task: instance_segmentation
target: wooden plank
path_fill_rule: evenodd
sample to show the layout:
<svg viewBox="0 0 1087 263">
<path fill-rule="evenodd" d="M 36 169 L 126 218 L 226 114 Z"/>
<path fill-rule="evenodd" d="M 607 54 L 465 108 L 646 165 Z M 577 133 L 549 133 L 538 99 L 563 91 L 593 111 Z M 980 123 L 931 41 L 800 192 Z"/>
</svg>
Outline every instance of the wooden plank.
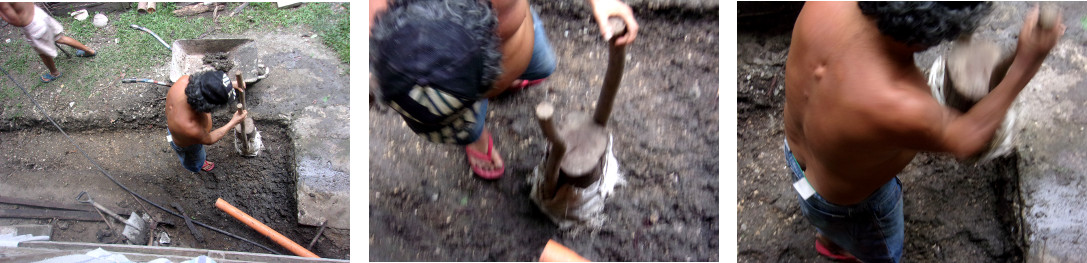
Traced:
<svg viewBox="0 0 1087 263">
<path fill-rule="evenodd" d="M 72 210 L 94 212 L 93 208 L 87 205 L 71 204 L 57 202 L 36 200 L 2 196 L 0 196 L 0 203 L 13 204 L 17 205 L 38 207 L 47 208 L 68 210 Z"/>
<path fill-rule="evenodd" d="M 101 221 L 104 219 L 99 215 L 93 212 L 79 211 L 49 210 L 48 209 L 22 208 L 24 209 L 0 209 L 0 218 L 13 218 L 36 219 L 59 219 L 85 221 Z"/>
</svg>

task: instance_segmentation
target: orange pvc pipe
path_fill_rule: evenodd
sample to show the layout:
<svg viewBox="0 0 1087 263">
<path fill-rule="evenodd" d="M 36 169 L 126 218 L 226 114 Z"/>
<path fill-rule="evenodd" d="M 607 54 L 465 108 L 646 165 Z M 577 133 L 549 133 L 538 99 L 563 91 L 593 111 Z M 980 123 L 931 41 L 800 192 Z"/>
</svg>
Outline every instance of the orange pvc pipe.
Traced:
<svg viewBox="0 0 1087 263">
<path fill-rule="evenodd" d="M 298 256 L 304 257 L 319 258 L 317 255 L 308 250 L 274 230 L 242 211 L 233 206 L 221 198 L 218 198 L 215 204 L 216 207 L 237 219 L 255 230 L 268 237 L 278 244 L 282 246 Z"/>
<path fill-rule="evenodd" d="M 582 257 L 575 252 L 564 246 L 552 240 L 548 240 L 539 260 L 541 262 L 590 262 L 590 261 Z"/>
</svg>

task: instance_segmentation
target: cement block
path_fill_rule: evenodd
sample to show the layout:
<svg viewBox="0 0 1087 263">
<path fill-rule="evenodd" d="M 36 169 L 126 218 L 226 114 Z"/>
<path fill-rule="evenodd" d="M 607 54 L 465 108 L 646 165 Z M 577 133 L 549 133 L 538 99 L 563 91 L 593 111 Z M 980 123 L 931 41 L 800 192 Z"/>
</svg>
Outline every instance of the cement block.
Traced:
<svg viewBox="0 0 1087 263">
<path fill-rule="evenodd" d="M 350 229 L 349 206 L 350 186 L 350 149 L 349 106 L 329 106 L 325 107 L 309 106 L 299 112 L 291 123 L 290 127 L 295 149 L 295 165 L 298 176 L 297 186 L 298 212 L 299 224 L 318 226 L 327 220 L 327 227 Z"/>
</svg>

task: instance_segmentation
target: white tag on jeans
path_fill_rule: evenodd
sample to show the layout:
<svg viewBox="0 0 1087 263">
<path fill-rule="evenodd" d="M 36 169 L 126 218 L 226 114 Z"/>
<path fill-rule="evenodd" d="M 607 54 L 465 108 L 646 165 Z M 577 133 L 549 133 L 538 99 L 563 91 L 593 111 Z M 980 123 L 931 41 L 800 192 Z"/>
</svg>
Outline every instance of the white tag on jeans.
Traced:
<svg viewBox="0 0 1087 263">
<path fill-rule="evenodd" d="M 804 200 L 806 200 L 816 193 L 814 189 L 807 180 L 805 177 L 804 179 L 796 181 L 793 185 L 794 187 Z"/>
</svg>

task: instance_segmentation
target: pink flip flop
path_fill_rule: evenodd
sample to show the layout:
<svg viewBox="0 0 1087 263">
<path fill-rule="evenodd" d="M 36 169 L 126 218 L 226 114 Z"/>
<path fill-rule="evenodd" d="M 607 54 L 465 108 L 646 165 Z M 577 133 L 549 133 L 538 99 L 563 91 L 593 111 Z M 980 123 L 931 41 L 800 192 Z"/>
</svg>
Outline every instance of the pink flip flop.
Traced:
<svg viewBox="0 0 1087 263">
<path fill-rule="evenodd" d="M 469 163 L 473 172 L 483 179 L 492 180 L 500 178 L 504 172 L 504 165 L 493 170 L 484 170 L 483 168 L 476 165 L 471 162 L 471 159 L 494 163 L 491 157 L 493 149 L 493 139 L 489 133 L 487 137 L 488 145 L 486 154 L 478 152 L 466 145 L 465 148 L 469 159 L 470 157 Z"/>
<path fill-rule="evenodd" d="M 815 246 L 817 251 L 820 255 L 824 256 L 833 260 L 841 261 L 854 262 L 859 262 L 856 258 L 851 255 L 843 254 L 838 254 L 834 253 L 827 248 L 820 242 L 816 239 Z"/>
<path fill-rule="evenodd" d="M 201 169 L 204 171 L 210 171 L 214 169 L 215 165 L 215 163 L 209 161 L 205 161 Z"/>
<path fill-rule="evenodd" d="M 547 78 L 541 78 L 543 79 L 531 80 L 521 80 L 518 84 L 511 86 L 508 90 L 513 92 L 520 91 L 526 88 L 538 85 L 543 82 Z"/>
</svg>

